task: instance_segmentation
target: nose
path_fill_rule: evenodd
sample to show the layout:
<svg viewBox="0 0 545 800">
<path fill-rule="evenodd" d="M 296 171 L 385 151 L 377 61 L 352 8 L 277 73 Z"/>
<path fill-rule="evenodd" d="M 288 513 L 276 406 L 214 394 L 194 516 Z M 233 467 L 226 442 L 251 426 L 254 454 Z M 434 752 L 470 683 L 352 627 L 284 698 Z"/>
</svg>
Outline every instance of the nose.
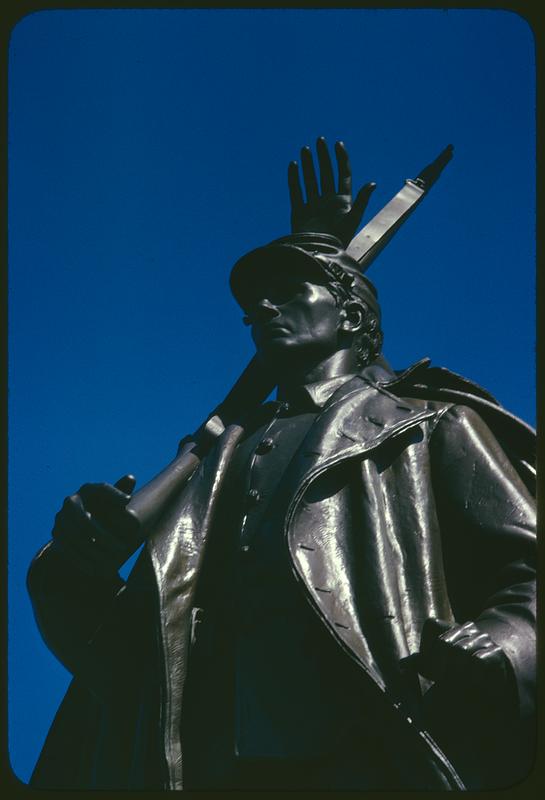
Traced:
<svg viewBox="0 0 545 800">
<path fill-rule="evenodd" d="M 260 300 L 257 305 L 257 309 L 263 310 L 267 313 L 271 313 L 275 314 L 275 315 L 279 313 L 277 307 L 269 298 L 265 297 Z"/>
<path fill-rule="evenodd" d="M 255 304 L 253 311 L 249 314 L 250 320 L 261 321 L 266 321 L 279 315 L 279 311 L 276 305 L 271 302 L 268 298 L 263 298 Z"/>
</svg>

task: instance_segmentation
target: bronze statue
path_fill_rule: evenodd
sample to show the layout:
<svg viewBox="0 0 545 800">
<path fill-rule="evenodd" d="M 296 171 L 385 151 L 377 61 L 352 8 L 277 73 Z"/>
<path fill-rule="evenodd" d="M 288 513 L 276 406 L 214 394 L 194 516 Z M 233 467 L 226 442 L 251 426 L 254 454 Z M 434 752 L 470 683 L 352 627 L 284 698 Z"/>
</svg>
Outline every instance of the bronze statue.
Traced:
<svg viewBox="0 0 545 800">
<path fill-rule="evenodd" d="M 534 431 L 502 408 L 483 388 L 424 359 L 404 371 L 393 371 L 384 358 L 377 290 L 362 273 L 436 179 L 452 154 L 450 147 L 355 237 L 374 184 L 367 184 L 352 203 L 350 166 L 344 145 L 337 143 L 338 188 L 326 143 L 318 139 L 319 187 L 309 147 L 301 150 L 306 203 L 295 161 L 288 168 L 293 233 L 241 257 L 231 272 L 231 288 L 250 327 L 257 354 L 234 389 L 194 435 L 182 439 L 176 459 L 155 480 L 131 497 L 136 481 L 127 475 L 115 484 L 87 484 L 66 500 L 54 523 L 53 537 L 32 562 L 28 582 L 37 620 L 47 645 L 75 677 L 51 728 L 31 785 L 52 789 L 494 789 L 522 780 L 533 763 L 535 518 L 534 513 Z M 118 576 L 118 568 L 146 541 L 127 583 Z M 277 400 L 265 401 L 276 384 Z"/>
</svg>

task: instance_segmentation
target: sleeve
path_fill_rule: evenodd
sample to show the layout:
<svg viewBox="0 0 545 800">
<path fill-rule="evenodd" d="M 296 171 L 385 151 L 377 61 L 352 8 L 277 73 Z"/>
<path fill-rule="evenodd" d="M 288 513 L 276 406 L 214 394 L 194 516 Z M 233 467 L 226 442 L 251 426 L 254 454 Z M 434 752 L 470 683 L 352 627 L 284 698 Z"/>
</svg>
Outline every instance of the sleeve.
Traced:
<svg viewBox="0 0 545 800">
<path fill-rule="evenodd" d="M 113 693 L 118 696 L 122 690 L 131 688 L 144 664 L 141 642 L 148 621 L 149 609 L 143 599 L 138 575 L 142 572 L 142 555 L 133 569 L 127 585 L 115 572 L 112 576 L 92 575 L 79 569 L 52 540 L 40 550 L 29 568 L 27 584 L 39 630 L 47 646 L 63 665 L 91 691 L 104 700 Z"/>
<path fill-rule="evenodd" d="M 442 538 L 443 556 L 450 599 L 457 622 L 473 621 L 502 648 L 512 668 L 516 686 L 518 712 L 523 719 L 533 714 L 535 699 L 535 626 L 536 532 L 535 503 L 507 456 L 490 430 L 477 413 L 465 406 L 451 406 L 439 419 L 430 441 L 434 490 Z"/>
</svg>

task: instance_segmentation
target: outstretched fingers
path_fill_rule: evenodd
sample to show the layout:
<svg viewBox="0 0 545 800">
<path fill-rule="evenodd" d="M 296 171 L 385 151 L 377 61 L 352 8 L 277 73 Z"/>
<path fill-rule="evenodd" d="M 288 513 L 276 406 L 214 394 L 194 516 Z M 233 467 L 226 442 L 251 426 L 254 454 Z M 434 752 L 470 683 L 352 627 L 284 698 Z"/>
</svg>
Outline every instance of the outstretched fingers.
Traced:
<svg viewBox="0 0 545 800">
<path fill-rule="evenodd" d="M 358 224 L 362 217 L 372 194 L 376 187 L 376 183 L 370 182 L 360 189 L 354 201 L 351 212 L 354 218 L 358 220 Z"/>
<path fill-rule="evenodd" d="M 318 185 L 311 152 L 310 147 L 306 146 L 301 149 L 301 161 L 306 192 L 307 202 L 310 202 L 318 197 Z"/>
<path fill-rule="evenodd" d="M 329 152 L 326 141 L 324 137 L 318 137 L 316 147 L 320 172 L 321 188 L 322 194 L 335 194 L 335 185 L 333 169 Z"/>
<path fill-rule="evenodd" d="M 300 210 L 304 204 L 302 190 L 300 181 L 298 165 L 296 161 L 291 161 L 288 167 L 288 185 L 292 212 L 296 212 Z"/>
<path fill-rule="evenodd" d="M 342 141 L 337 141 L 335 144 L 335 151 L 337 160 L 338 174 L 338 192 L 341 194 L 351 195 L 352 189 L 352 182 L 351 169 L 348 154 Z"/>
</svg>

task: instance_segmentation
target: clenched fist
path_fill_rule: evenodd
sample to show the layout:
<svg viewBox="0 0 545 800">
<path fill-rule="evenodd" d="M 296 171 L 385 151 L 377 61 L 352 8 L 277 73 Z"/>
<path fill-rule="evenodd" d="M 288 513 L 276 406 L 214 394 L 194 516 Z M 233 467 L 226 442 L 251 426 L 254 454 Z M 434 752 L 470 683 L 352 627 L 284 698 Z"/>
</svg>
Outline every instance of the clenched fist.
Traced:
<svg viewBox="0 0 545 800">
<path fill-rule="evenodd" d="M 125 475 L 113 485 L 105 483 L 85 484 L 74 494 L 66 498 L 62 507 L 56 517 L 52 534 L 56 545 L 85 570 L 94 574 L 112 574 L 132 555 L 142 542 L 144 537 L 140 524 L 134 514 L 126 507 L 136 482 L 133 476 Z"/>
</svg>

